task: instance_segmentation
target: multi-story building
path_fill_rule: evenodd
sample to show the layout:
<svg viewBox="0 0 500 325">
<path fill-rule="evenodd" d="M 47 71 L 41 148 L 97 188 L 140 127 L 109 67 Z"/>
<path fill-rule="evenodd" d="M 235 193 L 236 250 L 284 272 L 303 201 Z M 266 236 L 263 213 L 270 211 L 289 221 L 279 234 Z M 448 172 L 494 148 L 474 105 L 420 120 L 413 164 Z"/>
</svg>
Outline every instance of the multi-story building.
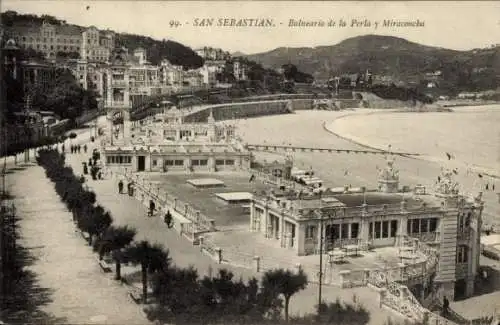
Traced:
<svg viewBox="0 0 500 325">
<path fill-rule="evenodd" d="M 134 55 L 131 59 L 130 74 L 131 95 L 142 95 L 147 96 L 156 95 L 161 93 L 161 85 L 160 67 L 152 65 L 147 60 L 146 52 L 143 48 L 139 48 L 134 51 Z"/>
<path fill-rule="evenodd" d="M 231 55 L 227 52 L 219 48 L 205 47 L 197 49 L 193 50 L 201 57 L 206 61 L 225 61 L 230 59 Z"/>
<path fill-rule="evenodd" d="M 14 39 L 19 46 L 24 49 L 32 49 L 44 53 L 47 59 L 55 59 L 58 52 L 67 53 L 80 53 L 82 42 L 81 32 L 78 27 L 71 25 L 53 25 L 45 22 L 40 26 L 35 27 L 31 26 L 15 26 L 6 28 L 6 35 L 11 38 Z"/>
<path fill-rule="evenodd" d="M 206 64 L 197 70 L 199 71 L 199 72 L 202 76 L 203 80 L 203 84 L 208 85 L 213 88 L 217 83 L 217 74 L 220 70 L 220 68 L 218 65 Z"/>
<path fill-rule="evenodd" d="M 172 65 L 169 61 L 165 59 L 166 60 L 162 60 L 160 67 L 160 80 L 162 84 L 169 86 L 182 86 L 184 79 L 184 72 L 182 66 Z"/>
<path fill-rule="evenodd" d="M 248 72 L 248 67 L 242 62 L 238 60 L 235 60 L 233 63 L 233 74 L 236 80 L 241 81 L 247 80 L 248 78 L 247 74 Z"/>
<path fill-rule="evenodd" d="M 264 234 L 270 240 L 279 242 L 282 247 L 293 251 L 300 255 L 318 254 L 320 242 L 327 251 L 348 245 L 376 248 L 400 245 L 403 238 L 411 237 L 416 238 L 439 251 L 439 258 L 435 282 L 440 284 L 447 297 L 452 299 L 457 294 L 470 296 L 474 289 L 474 279 L 478 271 L 480 251 L 480 235 L 483 205 L 480 194 L 476 197 L 470 197 L 458 194 L 458 185 L 452 178 L 453 173 L 447 171 L 442 175 L 434 193 L 427 193 L 423 186 L 416 186 L 414 192 L 402 191 L 399 187 L 399 173 L 393 166 L 392 160 L 388 160 L 388 166 L 379 173 L 379 189 L 375 191 L 352 191 L 348 188 L 330 189 L 321 194 L 276 193 L 270 196 L 255 196 L 251 204 L 250 230 Z"/>
<path fill-rule="evenodd" d="M 80 55 L 83 59 L 90 61 L 107 62 L 115 45 L 115 34 L 111 31 L 99 31 L 96 27 L 92 26 L 85 30 L 81 33 L 81 37 L 82 43 Z"/>
<path fill-rule="evenodd" d="M 188 85 L 189 86 L 195 87 L 199 87 L 203 86 L 204 82 L 203 81 L 203 75 L 197 70 L 191 70 L 184 73 L 184 83 Z"/>
</svg>

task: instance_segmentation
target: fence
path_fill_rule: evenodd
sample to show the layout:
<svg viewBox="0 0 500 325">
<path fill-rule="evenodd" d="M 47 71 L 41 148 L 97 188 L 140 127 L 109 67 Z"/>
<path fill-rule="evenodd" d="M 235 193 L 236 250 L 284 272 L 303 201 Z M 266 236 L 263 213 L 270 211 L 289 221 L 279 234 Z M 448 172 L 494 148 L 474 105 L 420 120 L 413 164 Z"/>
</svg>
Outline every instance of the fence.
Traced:
<svg viewBox="0 0 500 325">
<path fill-rule="evenodd" d="M 194 242 L 197 242 L 200 233 L 211 231 L 215 231 L 215 221 L 203 214 L 198 210 L 169 193 L 164 190 L 160 189 L 159 185 L 156 185 L 140 177 L 124 170 L 117 173 L 125 178 L 130 183 L 134 184 L 134 195 L 142 202 L 146 203 L 152 200 L 156 206 L 162 207 L 165 209 L 170 209 L 191 222 L 181 222 L 181 232 Z"/>
</svg>

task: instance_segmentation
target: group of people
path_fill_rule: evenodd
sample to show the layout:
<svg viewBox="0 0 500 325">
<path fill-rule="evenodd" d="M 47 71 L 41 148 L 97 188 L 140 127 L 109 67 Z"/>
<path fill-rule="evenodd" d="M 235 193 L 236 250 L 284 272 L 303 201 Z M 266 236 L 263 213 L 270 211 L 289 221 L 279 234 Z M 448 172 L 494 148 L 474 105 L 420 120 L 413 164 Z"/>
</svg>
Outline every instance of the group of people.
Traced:
<svg viewBox="0 0 500 325">
<path fill-rule="evenodd" d="M 87 147 L 86 143 L 83 147 L 80 145 L 71 145 L 70 147 L 70 151 L 72 154 L 75 153 L 80 153 L 83 148 L 84 153 L 88 152 L 87 151 Z M 66 145 L 62 144 L 61 149 L 62 153 L 65 153 L 65 146 Z"/>
<path fill-rule="evenodd" d="M 170 228 L 174 227 L 173 226 L 173 221 L 171 212 L 168 209 L 164 217 L 164 221 L 166 225 Z M 149 201 L 148 217 L 152 217 L 154 214 L 156 210 L 156 205 L 153 199 Z M 124 183 L 123 180 L 119 180 L 118 185 L 118 190 L 119 194 L 123 194 L 124 187 Z M 129 182 L 127 186 L 128 193 L 131 197 L 133 194 L 133 182 Z"/>
<path fill-rule="evenodd" d="M 82 146 L 80 145 L 71 145 L 70 150 L 71 153 L 80 153 L 82 148 Z M 87 145 L 84 145 L 83 148 L 85 154 L 87 151 Z"/>
</svg>

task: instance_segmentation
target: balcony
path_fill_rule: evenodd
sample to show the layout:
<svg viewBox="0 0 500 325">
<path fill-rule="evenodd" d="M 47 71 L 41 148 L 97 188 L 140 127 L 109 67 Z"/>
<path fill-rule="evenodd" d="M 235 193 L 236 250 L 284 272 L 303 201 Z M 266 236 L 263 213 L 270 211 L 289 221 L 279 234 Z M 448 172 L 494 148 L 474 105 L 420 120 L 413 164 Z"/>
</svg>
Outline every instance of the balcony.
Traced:
<svg viewBox="0 0 500 325">
<path fill-rule="evenodd" d="M 410 237 L 418 239 L 421 242 L 423 242 L 427 244 L 435 244 L 440 243 L 441 238 L 440 237 L 440 233 L 438 232 L 427 232 L 423 233 L 417 233 L 409 234 Z"/>
</svg>

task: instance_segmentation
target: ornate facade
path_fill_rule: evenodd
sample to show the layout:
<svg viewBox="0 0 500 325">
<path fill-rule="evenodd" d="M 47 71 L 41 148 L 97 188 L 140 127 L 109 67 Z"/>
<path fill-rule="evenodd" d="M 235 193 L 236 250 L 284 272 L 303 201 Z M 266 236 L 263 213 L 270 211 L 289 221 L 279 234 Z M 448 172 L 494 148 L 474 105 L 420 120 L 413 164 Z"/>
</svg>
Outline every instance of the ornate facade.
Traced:
<svg viewBox="0 0 500 325">
<path fill-rule="evenodd" d="M 299 193 L 292 191 L 256 194 L 251 205 L 250 231 L 261 232 L 267 239 L 281 242 L 281 247 L 295 251 L 299 255 L 318 254 L 321 238 L 327 251 L 348 245 L 357 245 L 361 248 L 372 248 L 401 245 L 403 238 L 415 238 L 439 250 L 439 265 L 435 280 L 441 287 L 449 298 L 454 296 L 455 288 L 467 295 L 471 295 L 479 264 L 480 248 L 480 234 L 483 206 L 481 195 L 474 198 L 459 195 L 458 184 L 452 179 L 452 173 L 445 171 L 441 177 L 435 193 L 427 193 L 421 186 L 417 186 L 414 192 L 404 192 L 399 189 L 399 175 L 390 158 L 385 169 L 379 172 L 379 187 L 377 191 L 366 191 L 362 193 L 352 193 L 347 186 L 344 193 L 334 193 L 328 190 L 320 195 L 312 193 Z"/>
</svg>

